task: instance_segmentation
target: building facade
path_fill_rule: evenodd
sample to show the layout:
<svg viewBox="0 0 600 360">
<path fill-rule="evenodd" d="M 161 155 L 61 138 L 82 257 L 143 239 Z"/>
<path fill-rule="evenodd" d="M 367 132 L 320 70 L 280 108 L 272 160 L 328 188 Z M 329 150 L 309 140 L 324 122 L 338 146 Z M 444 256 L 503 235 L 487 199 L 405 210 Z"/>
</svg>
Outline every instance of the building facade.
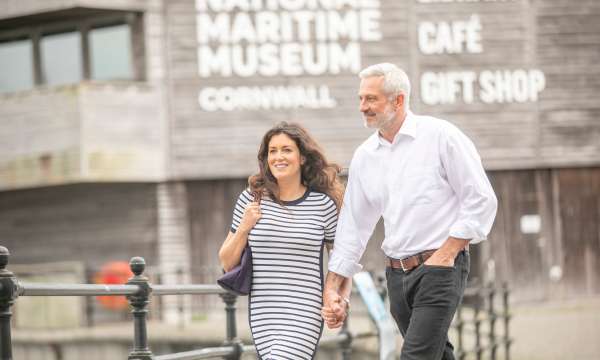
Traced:
<svg viewBox="0 0 600 360">
<path fill-rule="evenodd" d="M 263 132 L 279 121 L 296 121 L 307 127 L 323 145 L 329 158 L 347 168 L 354 150 L 371 132 L 363 127 L 357 103 L 357 72 L 371 63 L 392 62 L 406 69 L 412 81 L 412 111 L 448 119 L 466 132 L 477 146 L 499 199 L 499 213 L 488 242 L 474 248 L 473 278 L 508 282 L 519 300 L 555 299 L 600 293 L 600 126 L 600 104 L 594 96 L 600 89 L 600 5 L 594 0 L 579 0 L 576 7 L 568 0 L 56 0 L 4 0 L 0 2 L 0 243 L 11 250 L 13 264 L 78 261 L 94 269 L 111 260 L 126 260 L 135 255 L 145 256 L 163 282 L 213 282 L 220 271 L 216 253 L 230 226 L 232 204 L 256 166 L 256 154 Z M 365 269 L 382 271 L 380 245 L 383 229 L 380 223 L 364 257 Z M 166 310 L 166 318 L 179 316 Z"/>
</svg>

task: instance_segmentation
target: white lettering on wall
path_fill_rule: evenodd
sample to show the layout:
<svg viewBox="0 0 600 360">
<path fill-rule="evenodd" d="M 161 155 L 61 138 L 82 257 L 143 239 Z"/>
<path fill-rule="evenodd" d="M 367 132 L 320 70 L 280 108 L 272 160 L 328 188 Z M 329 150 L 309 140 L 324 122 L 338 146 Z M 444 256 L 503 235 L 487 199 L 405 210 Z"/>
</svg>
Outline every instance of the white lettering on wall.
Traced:
<svg viewBox="0 0 600 360">
<path fill-rule="evenodd" d="M 472 104 L 477 96 L 480 101 L 487 104 L 517 102 L 521 103 L 538 101 L 540 92 L 544 90 L 546 83 L 544 73 L 538 69 L 526 70 L 484 70 L 478 74 L 472 71 L 430 72 L 423 73 L 420 80 L 421 100 L 428 105 L 449 105 L 459 103 Z M 476 95 L 476 84 L 479 84 L 479 91 Z"/>
<path fill-rule="evenodd" d="M 345 72 L 357 73 L 361 70 L 360 51 L 360 43 L 352 42 L 344 46 L 338 43 L 316 44 L 285 43 L 280 45 L 269 44 L 244 46 L 240 45 L 223 45 L 214 49 L 209 46 L 199 46 L 198 51 L 198 57 L 203 60 L 198 62 L 198 72 L 201 77 L 217 76 L 228 77 L 247 77 L 258 75 L 269 77 L 277 75 L 296 76 L 307 74 L 311 75 L 334 74 Z"/>
<path fill-rule="evenodd" d="M 494 103 L 523 102 L 534 102 L 538 100 L 539 94 L 545 87 L 546 83 L 544 73 L 536 69 L 531 70 L 516 70 L 512 71 L 508 70 L 486 71 L 481 72 L 479 79 L 481 90 L 480 97 L 483 102 L 489 104 Z"/>
<path fill-rule="evenodd" d="M 274 77 L 279 76 L 317 76 L 326 74 L 357 73 L 361 70 L 361 43 L 382 40 L 380 25 L 381 15 L 380 0 L 196 0 L 197 17 L 198 63 L 198 73 L 200 77 L 248 78 L 254 76 Z M 198 96 L 199 105 L 206 111 L 245 109 L 261 104 L 262 108 L 272 109 L 301 107 L 310 108 L 327 108 L 335 105 L 335 100 L 330 97 L 329 88 L 313 86 L 295 87 L 265 86 L 258 88 L 229 86 L 221 88 L 204 88 Z M 272 103 L 264 97 L 274 96 L 277 100 Z"/>
<path fill-rule="evenodd" d="M 454 3 L 452 2 L 459 3 L 466 3 L 487 2 L 514 2 L 517 0 L 417 0 L 418 3 Z"/>
<path fill-rule="evenodd" d="M 422 75 L 421 80 L 421 98 L 424 103 L 429 105 L 444 104 L 455 104 L 459 98 L 465 103 L 470 104 L 474 102 L 474 83 L 476 79 L 476 72 L 468 71 L 460 72 L 445 72 L 439 73 L 427 72 Z"/>
<path fill-rule="evenodd" d="M 437 72 L 427 71 L 423 72 L 420 78 L 420 95 L 423 103 L 429 105 L 435 105 L 472 104 L 479 101 L 485 104 L 502 103 L 521 103 L 538 101 L 540 93 L 544 90 L 546 83 L 545 75 L 541 70 L 531 69 L 499 70 L 483 70 L 478 73 L 470 70 L 461 70 Z M 472 14 L 467 19 L 448 21 L 422 21 L 417 24 L 417 37 L 418 47 L 421 53 L 427 56 L 445 55 L 445 61 L 450 55 L 461 54 L 465 57 L 478 56 L 485 50 L 482 44 L 482 24 L 478 14 Z M 514 2 L 514 0 L 416 0 L 421 4 L 472 2 Z M 512 54 L 502 54 L 508 56 Z"/>
<path fill-rule="evenodd" d="M 267 10 L 272 11 L 296 11 L 301 9 L 312 10 L 322 9 L 331 10 L 341 10 L 346 7 L 355 8 L 380 8 L 380 0 L 196 0 L 196 8 L 198 11 L 229 12 L 237 10 L 246 12 Z"/>
<path fill-rule="evenodd" d="M 214 14 L 200 13 L 197 18 L 199 76 L 203 77 L 216 76 L 251 76 L 255 74 L 267 64 L 273 65 L 277 70 L 264 70 L 259 74 L 265 76 L 288 75 L 318 75 L 328 72 L 336 74 L 342 71 L 358 72 L 361 67 L 360 41 L 380 41 L 382 36 L 379 24 L 381 12 L 373 8 L 361 11 L 350 10 L 343 13 L 332 11 L 325 12 L 321 11 L 313 12 L 303 10 L 291 13 L 258 12 L 254 14 L 246 13 L 238 13 L 234 15 L 223 13 Z M 291 3 L 280 2 L 280 5 L 290 7 Z M 357 5 L 371 4 L 354 1 Z M 287 55 L 291 56 L 290 60 L 285 59 Z"/>
<path fill-rule="evenodd" d="M 225 111 L 244 110 L 269 110 L 284 109 L 307 108 L 311 109 L 326 108 L 332 108 L 336 106 L 336 101 L 331 97 L 329 87 L 324 86 L 295 86 L 237 87 L 220 87 L 222 88 L 209 87 L 203 88 L 200 92 L 198 98 L 199 103 L 202 109 L 206 111 L 216 111 L 221 110 Z"/>
<path fill-rule="evenodd" d="M 448 22 L 444 21 L 436 22 L 421 22 L 418 26 L 418 40 L 419 48 L 422 53 L 427 55 L 448 53 L 449 54 L 456 54 L 465 52 L 470 53 L 480 53 L 484 50 L 481 44 L 481 23 L 478 15 L 472 15 L 467 21 L 456 21 Z"/>
</svg>

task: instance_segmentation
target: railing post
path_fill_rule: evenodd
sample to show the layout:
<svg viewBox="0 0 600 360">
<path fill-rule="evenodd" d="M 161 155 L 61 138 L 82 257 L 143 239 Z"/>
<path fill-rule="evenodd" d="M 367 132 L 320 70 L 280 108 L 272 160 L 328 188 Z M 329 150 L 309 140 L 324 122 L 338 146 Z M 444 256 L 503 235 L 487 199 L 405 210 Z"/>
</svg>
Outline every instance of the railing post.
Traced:
<svg viewBox="0 0 600 360">
<path fill-rule="evenodd" d="M 509 292 L 507 283 L 505 282 L 502 287 L 503 303 L 503 308 L 504 315 L 503 313 L 504 323 L 504 334 L 505 356 L 505 360 L 510 360 L 510 350 L 511 342 L 509 330 L 510 315 L 509 308 Z"/>
<path fill-rule="evenodd" d="M 463 339 L 464 323 L 462 310 L 463 310 L 462 303 L 457 310 L 456 317 L 457 343 L 457 347 L 456 351 L 459 360 L 464 360 L 465 356 L 464 346 L 463 343 Z"/>
<path fill-rule="evenodd" d="M 477 301 L 475 302 L 474 313 L 475 340 L 476 359 L 481 360 L 482 358 L 481 330 L 480 332 L 481 323 L 480 314 L 481 306 L 480 301 L 483 296 L 482 293 L 482 289 L 478 287 L 477 294 Z"/>
<path fill-rule="evenodd" d="M 151 360 L 153 355 L 148 347 L 147 336 L 146 318 L 148 312 L 147 307 L 149 300 L 151 289 L 148 278 L 142 275 L 145 269 L 145 260 L 140 257 L 135 257 L 130 260 L 130 267 L 134 275 L 127 283 L 129 285 L 137 285 L 140 289 L 136 294 L 127 296 L 132 308 L 132 313 L 134 317 L 134 340 L 133 349 L 130 353 L 128 359 L 131 360 Z"/>
<path fill-rule="evenodd" d="M 488 338 L 490 349 L 490 360 L 496 360 L 497 341 L 495 332 L 496 316 L 494 305 L 495 296 L 496 292 L 494 286 L 490 282 L 489 286 L 488 301 L 488 307 L 489 329 Z"/>
<path fill-rule="evenodd" d="M 11 326 L 11 307 L 18 295 L 18 288 L 16 278 L 14 274 L 6 269 L 10 254 L 6 247 L 0 246 L 0 360 L 12 360 Z"/>
<path fill-rule="evenodd" d="M 236 295 L 229 293 L 223 293 L 219 295 L 225 303 L 226 319 L 226 340 L 224 343 L 225 345 L 229 345 L 234 347 L 234 353 L 227 357 L 225 357 L 229 360 L 238 360 L 241 358 L 242 350 L 242 345 L 241 340 L 237 339 L 236 316 L 236 310 L 235 303 L 237 299 Z"/>
<path fill-rule="evenodd" d="M 84 296 L 86 321 L 85 325 L 88 327 L 94 327 L 94 298 L 90 296 Z M 94 283 L 94 277 L 92 271 L 89 267 L 86 267 L 85 272 L 85 278 L 87 283 Z"/>
<path fill-rule="evenodd" d="M 347 316 L 344 322 L 343 321 L 342 327 L 340 333 L 346 335 L 346 339 L 340 343 L 340 345 L 342 353 L 342 360 L 349 360 L 351 359 L 352 347 L 352 337 L 349 331 L 348 330 L 348 322 L 349 318 Z"/>
<path fill-rule="evenodd" d="M 184 307 L 185 295 L 181 295 L 177 297 L 178 324 L 179 328 L 183 329 L 185 326 L 185 313 L 184 315 L 185 310 Z M 182 268 L 178 267 L 176 271 L 177 279 L 178 284 L 183 284 L 184 282 L 184 272 Z"/>
</svg>

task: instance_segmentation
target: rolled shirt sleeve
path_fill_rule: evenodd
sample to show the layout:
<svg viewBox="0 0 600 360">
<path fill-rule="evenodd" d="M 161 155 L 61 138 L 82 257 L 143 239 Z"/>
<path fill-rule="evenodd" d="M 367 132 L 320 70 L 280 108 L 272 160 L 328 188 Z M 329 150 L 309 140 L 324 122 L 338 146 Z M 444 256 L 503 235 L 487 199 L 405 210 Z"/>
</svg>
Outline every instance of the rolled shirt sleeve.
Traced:
<svg viewBox="0 0 600 360">
<path fill-rule="evenodd" d="M 356 154 L 350 168 L 347 186 L 345 192 L 343 204 L 337 226 L 334 247 L 328 266 L 329 271 L 336 273 L 345 277 L 350 277 L 361 270 L 362 266 L 358 263 L 364 252 L 375 227 L 381 215 L 381 211 L 369 201 L 364 192 L 364 188 L 360 183 L 360 161 L 356 159 Z"/>
<path fill-rule="evenodd" d="M 442 144 L 441 158 L 447 173 L 448 182 L 458 197 L 459 207 L 457 219 L 450 228 L 449 236 L 470 240 L 472 244 L 486 240 L 493 224 L 497 209 L 497 199 L 488 178 L 482 165 L 480 157 L 472 141 L 456 127 L 452 127 L 445 138 L 445 144 Z"/>
</svg>

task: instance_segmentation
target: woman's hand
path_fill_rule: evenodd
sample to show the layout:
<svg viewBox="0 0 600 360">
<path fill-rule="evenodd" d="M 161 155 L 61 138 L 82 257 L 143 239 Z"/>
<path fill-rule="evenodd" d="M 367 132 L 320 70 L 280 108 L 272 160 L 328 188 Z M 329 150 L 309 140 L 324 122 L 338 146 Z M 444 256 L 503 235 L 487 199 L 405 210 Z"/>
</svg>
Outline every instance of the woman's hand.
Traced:
<svg viewBox="0 0 600 360">
<path fill-rule="evenodd" d="M 326 305 L 322 307 L 321 315 L 327 325 L 329 329 L 333 329 L 338 328 L 342 326 L 348 314 L 348 304 L 340 297 L 336 300 L 329 306 Z"/>
<path fill-rule="evenodd" d="M 237 229 L 243 232 L 247 233 L 254 227 L 261 216 L 260 206 L 258 202 L 252 202 L 247 205 L 245 210 L 241 221 Z"/>
</svg>

